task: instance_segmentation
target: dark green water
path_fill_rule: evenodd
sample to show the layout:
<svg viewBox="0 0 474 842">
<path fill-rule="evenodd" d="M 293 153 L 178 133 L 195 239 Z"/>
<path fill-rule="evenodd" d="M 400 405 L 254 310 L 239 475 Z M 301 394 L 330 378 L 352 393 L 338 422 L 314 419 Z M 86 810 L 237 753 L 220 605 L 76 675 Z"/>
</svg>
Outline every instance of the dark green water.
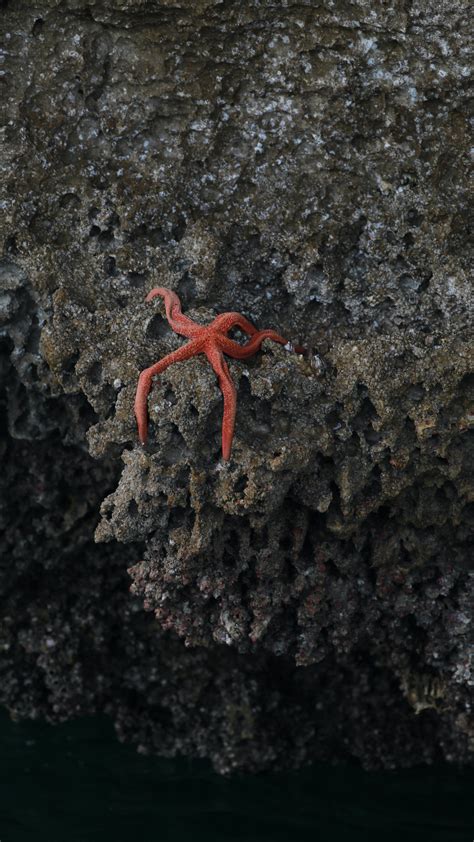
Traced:
<svg viewBox="0 0 474 842">
<path fill-rule="evenodd" d="M 142 758 L 130 747 L 118 745 L 109 721 L 83 720 L 56 727 L 33 723 L 12 724 L 3 712 L 0 716 L 0 842 L 166 842 L 326 842 L 374 840 L 385 842 L 474 842 L 474 769 L 462 772 L 445 766 L 392 773 L 365 773 L 357 767 L 316 766 L 297 773 L 223 779 L 214 774 L 206 763 Z"/>
</svg>

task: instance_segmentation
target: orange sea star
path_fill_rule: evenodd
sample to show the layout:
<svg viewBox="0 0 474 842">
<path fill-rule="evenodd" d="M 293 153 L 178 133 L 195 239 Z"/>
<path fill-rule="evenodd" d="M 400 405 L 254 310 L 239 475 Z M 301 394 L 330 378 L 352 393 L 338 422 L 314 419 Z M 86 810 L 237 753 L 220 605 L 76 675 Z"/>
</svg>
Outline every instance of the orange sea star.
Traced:
<svg viewBox="0 0 474 842">
<path fill-rule="evenodd" d="M 182 313 L 180 301 L 176 293 L 168 289 L 159 287 L 150 291 L 145 300 L 148 302 L 158 295 L 164 299 L 167 319 L 174 332 L 190 339 L 188 343 L 182 346 L 142 372 L 139 377 L 135 401 L 135 411 L 140 441 L 145 445 L 147 437 L 147 399 L 151 388 L 153 376 L 162 372 L 173 363 L 186 360 L 202 352 L 206 355 L 217 376 L 223 396 L 224 404 L 222 427 L 222 453 L 224 460 L 229 460 L 234 432 L 236 411 L 236 390 L 223 354 L 236 359 L 247 359 L 259 350 L 264 339 L 269 339 L 285 346 L 289 344 L 287 340 L 273 330 L 258 330 L 241 314 L 234 312 L 224 313 L 218 316 L 208 325 L 203 326 L 196 323 Z M 251 337 L 243 346 L 226 335 L 232 327 L 237 327 Z M 298 353 L 302 353 L 304 349 L 297 347 L 293 349 Z"/>
</svg>

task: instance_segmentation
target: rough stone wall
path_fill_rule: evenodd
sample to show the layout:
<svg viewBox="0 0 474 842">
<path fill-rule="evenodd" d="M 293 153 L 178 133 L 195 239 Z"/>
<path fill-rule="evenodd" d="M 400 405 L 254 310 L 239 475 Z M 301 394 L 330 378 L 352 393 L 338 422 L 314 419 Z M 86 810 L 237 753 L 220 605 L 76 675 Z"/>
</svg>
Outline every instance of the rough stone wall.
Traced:
<svg viewBox="0 0 474 842">
<path fill-rule="evenodd" d="M 472 569 L 473 459 L 472 287 L 468 245 L 468 8 L 465 2 L 218 2 L 9 0 L 1 11 L 7 80 L 0 308 L 2 442 L 0 698 L 15 716 L 42 716 L 54 720 L 104 710 L 116 719 L 119 734 L 151 751 L 209 756 L 220 771 L 297 765 L 317 757 L 359 757 L 366 766 L 472 759 L 473 581 Z M 138 373 L 183 342 L 169 329 L 161 303 L 144 304 L 145 293 L 158 284 L 178 291 L 186 313 L 204 324 L 220 311 L 239 310 L 260 328 L 271 327 L 308 349 L 304 357 L 267 342 L 254 359 L 229 363 L 239 393 L 236 432 L 231 462 L 220 460 L 221 394 L 204 356 L 172 367 L 156 381 L 149 400 L 150 438 L 146 449 L 138 447 L 133 408 Z"/>
</svg>

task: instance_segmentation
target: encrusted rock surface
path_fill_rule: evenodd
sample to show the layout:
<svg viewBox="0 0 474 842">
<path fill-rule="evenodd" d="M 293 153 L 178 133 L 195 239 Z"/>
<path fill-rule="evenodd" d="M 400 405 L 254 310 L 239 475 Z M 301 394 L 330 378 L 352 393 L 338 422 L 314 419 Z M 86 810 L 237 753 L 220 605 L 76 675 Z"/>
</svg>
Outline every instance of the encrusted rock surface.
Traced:
<svg viewBox="0 0 474 842">
<path fill-rule="evenodd" d="M 103 710 L 115 718 L 119 735 L 152 752 L 210 757 L 218 770 L 261 769 L 355 756 L 367 766 L 429 762 L 440 756 L 458 762 L 472 762 L 473 608 L 473 316 L 468 244 L 468 11 L 465 2 L 259 2 L 110 0 L 9 0 L 1 18 L 6 52 L 7 106 L 0 289 L 1 531 L 0 699 L 15 716 L 60 719 Z M 150 436 L 147 448 L 138 447 L 133 408 L 138 373 L 184 341 L 169 329 L 161 302 L 143 303 L 146 292 L 157 284 L 177 290 L 186 313 L 204 324 L 222 311 L 239 310 L 261 328 L 271 327 L 308 349 L 304 357 L 267 342 L 256 358 L 229 363 L 238 391 L 237 429 L 230 463 L 220 460 L 221 394 L 204 356 L 170 368 L 155 383 L 149 400 Z"/>
</svg>

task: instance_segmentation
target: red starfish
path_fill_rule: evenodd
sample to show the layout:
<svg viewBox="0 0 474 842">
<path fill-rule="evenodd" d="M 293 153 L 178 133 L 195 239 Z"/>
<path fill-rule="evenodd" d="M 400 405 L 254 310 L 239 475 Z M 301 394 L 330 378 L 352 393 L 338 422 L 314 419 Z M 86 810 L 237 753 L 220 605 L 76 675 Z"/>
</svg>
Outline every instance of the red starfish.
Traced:
<svg viewBox="0 0 474 842">
<path fill-rule="evenodd" d="M 245 359 L 253 355 L 259 350 L 264 339 L 269 339 L 283 345 L 288 345 L 288 341 L 273 330 L 257 330 L 245 317 L 235 312 L 224 313 L 216 317 L 210 325 L 201 326 L 182 314 L 180 301 L 176 293 L 166 288 L 154 288 L 146 297 L 146 303 L 159 295 L 164 299 L 167 319 L 174 332 L 191 340 L 142 372 L 139 377 L 135 401 L 135 411 L 140 441 L 145 444 L 147 437 L 147 399 L 151 388 L 153 376 L 162 372 L 173 363 L 186 360 L 202 352 L 206 355 L 217 376 L 224 401 L 224 408 L 222 426 L 222 453 L 224 460 L 228 460 L 230 456 L 234 431 L 236 411 L 236 390 L 223 354 L 236 359 Z M 241 345 L 227 336 L 228 331 L 235 326 L 251 337 L 246 344 Z M 293 350 L 299 353 L 303 353 L 303 348 L 297 347 Z"/>
</svg>

